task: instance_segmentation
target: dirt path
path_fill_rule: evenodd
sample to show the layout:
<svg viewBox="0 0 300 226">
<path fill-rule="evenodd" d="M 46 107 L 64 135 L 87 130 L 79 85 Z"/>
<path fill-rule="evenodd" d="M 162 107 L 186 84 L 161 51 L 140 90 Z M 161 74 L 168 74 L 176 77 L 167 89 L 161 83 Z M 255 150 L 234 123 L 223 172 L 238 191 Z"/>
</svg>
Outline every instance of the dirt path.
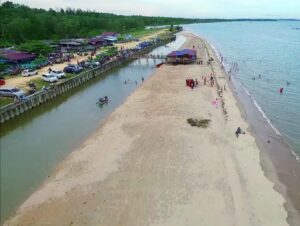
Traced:
<svg viewBox="0 0 300 226">
<path fill-rule="evenodd" d="M 48 66 L 38 70 L 38 75 L 28 77 L 24 77 L 20 75 L 12 77 L 13 78 L 6 79 L 6 83 L 3 87 L 3 88 L 8 87 L 12 87 L 25 88 L 27 83 L 32 80 L 34 80 L 42 76 L 42 74 L 48 71 L 49 66 Z M 130 48 L 134 47 L 139 43 L 150 39 L 156 37 L 161 34 L 167 31 L 161 30 L 145 36 L 144 36 L 140 38 L 140 41 L 136 41 L 124 43 L 119 43 L 115 45 L 119 48 L 121 48 L 121 46 L 125 48 Z M 71 59 L 71 62 L 65 62 L 61 64 L 56 64 L 50 67 L 54 70 L 63 70 L 63 68 L 67 66 L 69 63 L 73 64 L 77 64 L 77 61 L 80 61 L 87 60 L 90 55 L 90 52 L 88 56 L 79 56 L 76 54 L 74 54 L 74 59 Z M 98 53 L 102 52 L 101 51 L 100 49 L 97 53 Z"/>
</svg>

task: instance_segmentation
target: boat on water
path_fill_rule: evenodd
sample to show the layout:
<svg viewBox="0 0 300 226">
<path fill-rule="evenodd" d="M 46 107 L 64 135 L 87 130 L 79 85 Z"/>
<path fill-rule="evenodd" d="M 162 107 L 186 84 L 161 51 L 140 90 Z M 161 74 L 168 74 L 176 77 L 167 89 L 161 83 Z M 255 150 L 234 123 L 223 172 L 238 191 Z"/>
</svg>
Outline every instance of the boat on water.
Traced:
<svg viewBox="0 0 300 226">
<path fill-rule="evenodd" d="M 98 99 L 97 104 L 101 105 L 101 106 L 108 103 L 109 101 L 108 97 L 106 95 L 105 97 L 99 98 L 99 101 Z"/>
<path fill-rule="evenodd" d="M 157 68 L 161 67 L 164 63 L 164 62 L 161 63 L 156 65 Z"/>
</svg>

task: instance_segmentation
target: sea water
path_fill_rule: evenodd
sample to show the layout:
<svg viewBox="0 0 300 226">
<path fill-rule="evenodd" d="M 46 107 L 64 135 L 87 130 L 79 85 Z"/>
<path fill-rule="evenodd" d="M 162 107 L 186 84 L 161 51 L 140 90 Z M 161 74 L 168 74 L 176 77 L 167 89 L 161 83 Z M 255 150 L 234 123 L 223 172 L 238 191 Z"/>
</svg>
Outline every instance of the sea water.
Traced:
<svg viewBox="0 0 300 226">
<path fill-rule="evenodd" d="M 274 22 L 236 22 L 216 23 L 187 25 L 183 27 L 204 38 L 211 43 L 220 55 L 224 58 L 225 64 L 230 65 L 237 64 L 237 70 L 234 71 L 232 76 L 240 82 L 246 93 L 250 96 L 255 105 L 276 133 L 282 135 L 296 154 L 300 157 L 300 21 L 278 21 Z M 283 87 L 283 95 L 278 91 Z"/>
</svg>

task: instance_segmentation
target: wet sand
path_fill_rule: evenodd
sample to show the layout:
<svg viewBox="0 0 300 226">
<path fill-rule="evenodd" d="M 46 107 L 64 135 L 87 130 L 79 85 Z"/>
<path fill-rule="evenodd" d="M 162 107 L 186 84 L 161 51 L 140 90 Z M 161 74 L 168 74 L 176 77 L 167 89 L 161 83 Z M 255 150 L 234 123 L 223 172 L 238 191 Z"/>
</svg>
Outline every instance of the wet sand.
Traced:
<svg viewBox="0 0 300 226">
<path fill-rule="evenodd" d="M 234 86 L 232 86 L 235 96 L 239 101 L 243 116 L 250 124 L 250 130 L 256 139 L 258 145 L 261 150 L 261 164 L 266 176 L 275 183 L 275 189 L 285 196 L 286 201 L 285 206 L 288 211 L 288 224 L 298 226 L 300 222 L 300 164 L 290 148 L 282 136 L 278 135 L 274 131 L 256 108 L 250 98 L 239 85 L 238 82 L 233 79 Z"/>
<path fill-rule="evenodd" d="M 193 78 L 202 81 L 202 76 L 208 75 L 213 71 L 209 65 L 165 65 L 160 68 L 117 109 L 82 146 L 73 152 L 66 160 L 61 163 L 53 174 L 19 209 L 16 215 L 4 224 L 7 225 L 50 225 L 126 225 L 130 226 L 153 225 L 286 225 L 287 212 L 284 207 L 285 198 L 273 189 L 274 184 L 266 178 L 260 164 L 260 151 L 254 138 L 248 130 L 249 124 L 244 120 L 231 90 L 227 88 L 223 94 L 224 108 L 212 106 L 211 102 L 219 97 L 216 87 L 201 86 L 193 90 L 185 86 L 185 78 Z M 213 57 L 213 51 L 200 39 L 189 33 L 185 33 L 187 40 L 183 47 L 195 46 L 199 56 L 206 62 L 209 55 Z M 203 118 L 212 120 L 208 128 L 191 127 L 187 122 L 187 118 Z M 219 85 L 227 86 L 226 76 L 217 62 L 212 65 Z M 234 132 L 239 125 L 246 133 L 237 139 Z"/>
</svg>

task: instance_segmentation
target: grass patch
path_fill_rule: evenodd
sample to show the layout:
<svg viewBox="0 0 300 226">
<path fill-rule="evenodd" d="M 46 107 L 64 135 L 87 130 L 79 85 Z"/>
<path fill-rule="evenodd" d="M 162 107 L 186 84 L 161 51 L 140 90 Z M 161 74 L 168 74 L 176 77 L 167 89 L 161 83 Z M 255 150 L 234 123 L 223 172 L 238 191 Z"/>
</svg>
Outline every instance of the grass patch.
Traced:
<svg viewBox="0 0 300 226">
<path fill-rule="evenodd" d="M 127 34 L 128 33 L 132 35 L 137 38 L 140 38 L 144 36 L 153 34 L 154 33 L 158 32 L 162 30 L 164 30 L 164 28 L 156 28 L 154 29 L 146 29 L 136 30 L 129 32 L 125 33 Z"/>
<path fill-rule="evenodd" d="M 50 86 L 50 83 L 45 81 L 40 78 L 35 78 L 37 79 L 30 80 L 30 82 L 33 82 L 36 86 L 37 91 L 41 90 L 43 86 L 47 87 Z M 29 89 L 29 82 L 26 83 L 26 84 Z"/>
<path fill-rule="evenodd" d="M 191 118 L 187 119 L 187 122 L 193 127 L 197 126 L 195 127 L 207 128 L 209 125 L 211 121 L 210 119 L 196 119 Z"/>
<path fill-rule="evenodd" d="M 1 97 L 0 100 L 0 107 L 1 107 L 5 106 L 14 102 L 14 99 L 13 98 L 5 97 Z"/>
</svg>

